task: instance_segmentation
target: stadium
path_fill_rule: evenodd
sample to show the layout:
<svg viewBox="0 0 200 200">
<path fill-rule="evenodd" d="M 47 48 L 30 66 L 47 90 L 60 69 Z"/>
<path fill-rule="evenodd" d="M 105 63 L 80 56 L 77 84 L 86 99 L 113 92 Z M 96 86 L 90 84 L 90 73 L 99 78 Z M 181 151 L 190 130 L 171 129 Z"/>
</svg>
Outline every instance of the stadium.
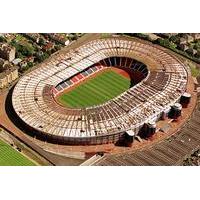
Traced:
<svg viewBox="0 0 200 200">
<path fill-rule="evenodd" d="M 162 118 L 170 113 L 173 106 L 180 102 L 181 97 L 185 94 L 188 80 L 188 70 L 178 59 L 162 49 L 152 44 L 148 44 L 141 41 L 119 36 L 120 37 L 101 38 L 92 40 L 68 52 L 54 55 L 49 62 L 44 63 L 39 67 L 21 78 L 16 85 L 13 91 L 12 98 L 12 106 L 20 121 L 31 132 L 47 141 L 60 144 L 81 145 L 91 145 L 111 143 L 116 143 L 123 140 L 128 137 L 133 138 L 141 133 L 145 125 L 155 128 L 155 122 Z"/>
</svg>

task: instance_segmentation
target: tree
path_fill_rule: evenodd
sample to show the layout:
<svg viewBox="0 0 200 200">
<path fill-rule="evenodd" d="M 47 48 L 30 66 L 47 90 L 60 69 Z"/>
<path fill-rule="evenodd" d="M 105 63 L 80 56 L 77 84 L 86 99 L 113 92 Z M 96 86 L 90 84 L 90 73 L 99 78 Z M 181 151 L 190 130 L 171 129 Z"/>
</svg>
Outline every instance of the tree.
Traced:
<svg viewBox="0 0 200 200">
<path fill-rule="evenodd" d="M 54 47 L 52 50 L 51 48 L 51 54 L 55 53 L 57 51 Z"/>
<path fill-rule="evenodd" d="M 155 42 L 163 46 L 168 47 L 174 49 L 178 46 L 172 42 L 171 43 L 169 39 L 164 39 L 158 38 Z"/>
<path fill-rule="evenodd" d="M 39 40 L 39 45 L 45 45 L 45 40 L 44 39 L 40 37 Z"/>
<path fill-rule="evenodd" d="M 60 50 L 62 48 L 58 45 L 54 45 L 56 46 L 54 47 L 56 51 Z"/>
<path fill-rule="evenodd" d="M 30 45 L 24 45 L 23 47 L 22 45 L 21 53 L 25 56 L 32 56 L 34 53 L 34 48 Z"/>
<path fill-rule="evenodd" d="M 2 36 L 0 36 L 0 42 L 6 42 L 6 39 Z"/>
<path fill-rule="evenodd" d="M 39 62 L 41 62 L 48 58 L 50 56 L 45 52 L 46 53 L 38 52 L 36 55 L 36 60 Z"/>
<path fill-rule="evenodd" d="M 23 59 L 24 57 L 21 52 L 17 51 L 16 53 L 16 57 L 19 58 Z"/>
<path fill-rule="evenodd" d="M 46 59 L 50 56 L 49 54 L 45 52 L 43 55 L 45 60 Z"/>
<path fill-rule="evenodd" d="M 176 43 L 180 43 L 179 42 L 180 37 L 177 35 L 172 35 L 169 39 L 171 40 L 169 41 L 173 41 L 171 42 L 178 44 Z"/>
<path fill-rule="evenodd" d="M 200 49 L 200 42 L 199 40 L 196 44 L 195 42 L 194 49 L 198 49 L 196 50 Z"/>
<path fill-rule="evenodd" d="M 29 69 L 28 63 L 26 66 L 20 67 L 19 71 L 22 73 Z"/>
<path fill-rule="evenodd" d="M 29 62 L 27 63 L 28 67 L 33 67 L 33 63 L 31 62 Z"/>
<path fill-rule="evenodd" d="M 170 41 L 169 46 L 171 49 L 174 49 L 178 46 L 172 42 L 171 43 Z"/>
</svg>

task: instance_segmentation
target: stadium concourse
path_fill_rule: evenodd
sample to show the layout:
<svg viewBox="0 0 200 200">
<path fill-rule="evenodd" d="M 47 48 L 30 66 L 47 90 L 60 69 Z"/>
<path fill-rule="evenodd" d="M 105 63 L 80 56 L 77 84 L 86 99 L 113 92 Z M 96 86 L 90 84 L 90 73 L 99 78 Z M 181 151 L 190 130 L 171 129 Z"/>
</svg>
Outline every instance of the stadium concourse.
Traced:
<svg viewBox="0 0 200 200">
<path fill-rule="evenodd" d="M 68 52 L 53 56 L 51 60 L 21 78 L 14 89 L 12 97 L 12 102 L 14 110 L 19 118 L 20 122 L 31 132 L 48 141 L 60 144 L 85 145 L 90 145 L 111 143 L 115 143 L 124 138 L 127 133 L 130 135 L 135 136 L 139 134 L 142 127 L 147 123 L 154 125 L 163 115 L 167 115 L 175 104 L 180 101 L 181 96 L 185 93 L 187 84 L 189 71 L 185 65 L 172 55 L 154 45 L 133 40 L 129 38 L 121 37 L 112 37 L 92 40 Z M 74 108 L 64 107 L 57 103 L 55 99 L 60 93 L 76 84 L 80 81 L 101 70 L 110 67 L 114 67 L 129 70 L 133 77 L 134 83 L 128 90 L 104 103 L 84 108 Z"/>
</svg>

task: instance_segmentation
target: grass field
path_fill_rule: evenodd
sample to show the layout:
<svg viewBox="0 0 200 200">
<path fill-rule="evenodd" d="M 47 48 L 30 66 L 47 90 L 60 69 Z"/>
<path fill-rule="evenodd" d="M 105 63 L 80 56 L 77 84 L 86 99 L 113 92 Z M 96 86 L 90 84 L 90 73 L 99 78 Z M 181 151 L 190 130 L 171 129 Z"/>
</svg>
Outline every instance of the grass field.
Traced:
<svg viewBox="0 0 200 200">
<path fill-rule="evenodd" d="M 127 78 L 121 75 L 114 71 L 105 71 L 92 78 L 87 80 L 70 91 L 67 92 L 58 97 L 58 101 L 64 105 L 70 107 L 76 108 L 85 107 L 96 105 L 103 103 L 109 100 L 123 92 L 127 90 L 130 86 L 130 79 Z"/>
<path fill-rule="evenodd" d="M 31 161 L 16 150 L 14 149 L 10 146 L 1 140 L 0 141 L 0 166 L 32 166 L 36 165 Z"/>
</svg>

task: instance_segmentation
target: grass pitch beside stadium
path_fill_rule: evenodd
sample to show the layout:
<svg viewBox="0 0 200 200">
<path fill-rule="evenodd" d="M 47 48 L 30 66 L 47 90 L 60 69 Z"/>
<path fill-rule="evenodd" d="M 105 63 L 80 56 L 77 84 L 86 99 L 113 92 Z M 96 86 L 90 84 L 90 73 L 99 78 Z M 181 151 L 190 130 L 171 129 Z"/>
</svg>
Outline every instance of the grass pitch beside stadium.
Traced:
<svg viewBox="0 0 200 200">
<path fill-rule="evenodd" d="M 33 166 L 37 165 L 35 164 L 30 160 L 17 151 L 7 144 L 1 140 L 0 141 L 0 166 Z"/>
<path fill-rule="evenodd" d="M 58 97 L 58 101 L 62 104 L 68 107 L 77 108 L 82 108 L 96 105 L 101 104 L 117 96 L 121 93 L 125 91 L 129 88 L 130 88 L 130 79 L 112 70 L 108 70 L 110 71 L 105 71 L 99 74 L 92 78 L 87 80 L 73 89 L 65 93 Z"/>
</svg>

